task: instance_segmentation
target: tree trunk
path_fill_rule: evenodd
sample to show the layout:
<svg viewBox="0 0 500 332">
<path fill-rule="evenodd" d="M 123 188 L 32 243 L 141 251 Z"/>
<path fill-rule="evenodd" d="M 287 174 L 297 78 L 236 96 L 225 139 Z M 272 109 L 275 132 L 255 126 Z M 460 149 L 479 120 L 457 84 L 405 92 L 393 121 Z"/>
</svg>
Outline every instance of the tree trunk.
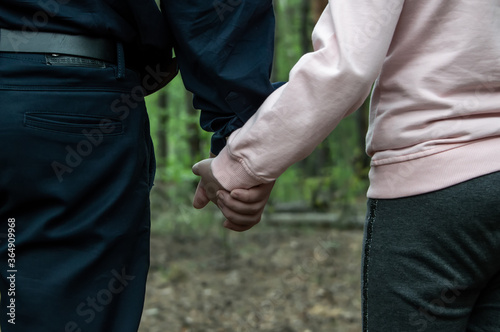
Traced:
<svg viewBox="0 0 500 332">
<path fill-rule="evenodd" d="M 188 139 L 189 150 L 191 158 L 193 163 L 198 162 L 199 160 L 207 157 L 208 153 L 203 154 L 201 150 L 201 142 L 199 129 L 198 118 L 198 113 L 192 105 L 193 95 L 192 93 L 186 90 L 185 97 L 186 111 L 189 116 L 189 120 L 187 125 Z"/>
<path fill-rule="evenodd" d="M 366 153 L 366 136 L 369 124 L 369 112 L 370 98 L 368 97 L 358 111 L 357 109 L 356 119 L 358 135 L 359 142 L 363 145 L 364 148 L 360 157 L 359 163 L 360 163 L 359 171 L 362 173 L 366 172 L 369 169 L 371 161 L 370 157 Z M 361 174 L 362 177 L 365 174 Z"/>
<path fill-rule="evenodd" d="M 328 3 L 328 0 L 311 0 L 312 4 L 312 9 L 314 17 L 314 22 L 317 22 L 319 18 L 324 10 Z"/>
<path fill-rule="evenodd" d="M 276 18 L 275 39 L 275 41 L 273 64 L 271 75 L 271 82 L 278 82 L 279 80 L 279 64 L 277 60 L 278 59 L 280 55 L 279 54 L 281 39 L 281 29 L 279 29 L 279 23 L 280 21 L 278 17 L 279 13 L 279 1 L 275 0 L 273 2 L 274 10 Z"/>
<path fill-rule="evenodd" d="M 310 19 L 311 5 L 310 0 L 302 0 L 301 9 L 301 18 L 300 33 L 301 49 L 303 54 L 310 52 L 312 50 L 311 33 L 311 29 L 312 25 Z"/>
<path fill-rule="evenodd" d="M 168 142 L 167 131 L 169 119 L 168 110 L 168 95 L 166 90 L 162 90 L 158 92 L 158 98 L 157 102 L 158 106 L 158 119 L 156 135 L 156 142 L 157 140 L 156 149 L 157 171 L 158 172 L 157 181 L 162 182 L 162 173 L 166 166 L 167 161 L 168 149 Z"/>
</svg>

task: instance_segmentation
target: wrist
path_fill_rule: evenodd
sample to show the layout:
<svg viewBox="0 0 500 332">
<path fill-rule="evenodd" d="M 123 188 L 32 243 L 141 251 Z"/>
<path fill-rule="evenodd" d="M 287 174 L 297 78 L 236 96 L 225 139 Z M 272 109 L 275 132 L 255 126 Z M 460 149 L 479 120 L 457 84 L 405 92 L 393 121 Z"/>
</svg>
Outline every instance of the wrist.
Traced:
<svg viewBox="0 0 500 332">
<path fill-rule="evenodd" d="M 226 146 L 213 161 L 211 167 L 214 176 L 227 191 L 231 191 L 235 189 L 247 189 L 258 185 L 262 183 L 256 176 L 252 175 L 248 168 L 245 164 L 244 160 L 237 158 L 230 153 L 228 148 Z"/>
</svg>

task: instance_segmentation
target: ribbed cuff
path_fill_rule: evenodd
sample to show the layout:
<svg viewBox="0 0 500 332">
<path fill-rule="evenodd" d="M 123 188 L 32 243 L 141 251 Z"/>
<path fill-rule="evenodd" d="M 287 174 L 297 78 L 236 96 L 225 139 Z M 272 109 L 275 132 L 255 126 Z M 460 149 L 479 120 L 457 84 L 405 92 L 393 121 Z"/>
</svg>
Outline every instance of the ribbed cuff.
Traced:
<svg viewBox="0 0 500 332">
<path fill-rule="evenodd" d="M 226 146 L 213 161 L 211 167 L 212 167 L 212 171 L 215 177 L 226 190 L 231 191 L 235 189 L 247 189 L 258 185 L 265 182 L 252 175 L 250 171 L 242 159 L 238 159 L 231 154 Z"/>
</svg>

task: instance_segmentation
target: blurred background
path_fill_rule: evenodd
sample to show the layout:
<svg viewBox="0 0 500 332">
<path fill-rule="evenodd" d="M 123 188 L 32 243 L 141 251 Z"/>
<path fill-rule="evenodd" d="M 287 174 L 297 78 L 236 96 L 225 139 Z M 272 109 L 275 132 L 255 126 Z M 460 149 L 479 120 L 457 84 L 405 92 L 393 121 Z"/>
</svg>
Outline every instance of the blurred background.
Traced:
<svg viewBox="0 0 500 332">
<path fill-rule="evenodd" d="M 366 102 L 361 109 L 346 118 L 332 134 L 305 160 L 293 166 L 277 181 L 262 222 L 247 233 L 232 233 L 220 227 L 224 218 L 213 205 L 199 211 L 192 208 L 191 202 L 198 180 L 191 172 L 191 165 L 208 157 L 211 134 L 202 131 L 199 126 L 199 112 L 192 107 L 192 95 L 184 89 L 181 79 L 178 75 L 167 87 L 147 98 L 157 161 L 157 174 L 152 196 L 152 255 L 146 302 L 140 332 L 276 331 L 283 332 L 361 331 L 360 263 L 369 159 L 365 153 L 365 138 L 368 122 L 368 106 Z M 287 81 L 289 71 L 302 55 L 312 50 L 311 41 L 312 29 L 328 0 L 274 0 L 277 24 L 275 58 L 272 81 Z"/>
</svg>

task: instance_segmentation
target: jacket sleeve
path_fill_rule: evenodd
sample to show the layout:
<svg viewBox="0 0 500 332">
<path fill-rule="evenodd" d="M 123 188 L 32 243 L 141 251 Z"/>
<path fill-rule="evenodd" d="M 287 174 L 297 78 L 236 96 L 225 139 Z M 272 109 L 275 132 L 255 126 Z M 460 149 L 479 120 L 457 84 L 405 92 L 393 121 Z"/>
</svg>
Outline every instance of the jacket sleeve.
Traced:
<svg viewBox="0 0 500 332">
<path fill-rule="evenodd" d="M 270 78 L 273 58 L 274 30 L 275 26 L 272 0 L 161 0 L 162 10 L 174 38 L 174 47 L 179 67 L 185 87 L 194 94 L 193 106 L 201 111 L 200 124 L 204 130 L 214 132 L 211 151 L 217 155 L 226 143 L 226 137 L 239 128 L 253 115 L 268 95 L 274 91 Z"/>
<path fill-rule="evenodd" d="M 227 190 L 250 187 L 275 180 L 292 164 L 308 156 L 318 144 L 322 142 L 344 117 L 358 109 L 369 94 L 372 84 L 379 75 L 394 34 L 405 0 L 372 1 L 368 0 L 350 0 L 348 1 L 331 1 L 323 13 L 313 32 L 313 43 L 314 51 L 303 56 L 291 71 L 289 82 L 270 95 L 258 111 L 243 127 L 232 134 L 227 145 L 212 163 L 213 174 Z"/>
</svg>

